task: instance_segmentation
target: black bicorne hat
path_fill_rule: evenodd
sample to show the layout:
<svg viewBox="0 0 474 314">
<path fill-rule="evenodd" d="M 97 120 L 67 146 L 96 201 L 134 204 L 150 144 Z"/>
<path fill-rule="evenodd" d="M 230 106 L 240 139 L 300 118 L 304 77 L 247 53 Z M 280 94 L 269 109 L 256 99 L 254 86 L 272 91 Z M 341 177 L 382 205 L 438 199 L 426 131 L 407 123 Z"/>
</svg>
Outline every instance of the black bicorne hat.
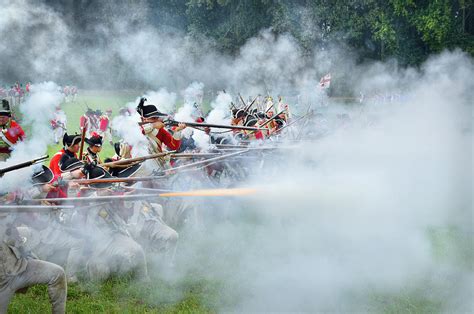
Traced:
<svg viewBox="0 0 474 314">
<path fill-rule="evenodd" d="M 54 177 L 54 176 L 51 170 L 47 167 L 43 165 L 32 175 L 32 180 L 34 185 L 51 183 L 53 181 Z"/>
<path fill-rule="evenodd" d="M 2 99 L 0 109 L 0 116 L 6 116 L 10 117 L 11 115 L 11 109 L 9 103 L 10 102 L 6 99 Z"/>
<path fill-rule="evenodd" d="M 84 162 L 81 161 L 74 157 L 68 157 L 70 158 L 65 158 L 60 160 L 59 164 L 61 172 L 68 172 L 76 170 L 81 168 L 84 166 Z"/>
<path fill-rule="evenodd" d="M 103 143 L 103 137 L 98 134 L 94 132 L 91 136 L 90 138 L 86 138 L 85 141 L 88 144 L 92 146 L 96 146 L 101 147 Z"/>
<path fill-rule="evenodd" d="M 63 137 L 63 146 L 66 148 L 80 143 L 81 139 L 81 135 L 79 134 L 68 135 L 66 132 Z"/>
<path fill-rule="evenodd" d="M 113 170 L 113 175 L 120 178 L 126 178 L 133 177 L 142 167 L 142 163 L 138 163 L 138 164 L 133 165 L 124 169 L 117 168 Z M 135 183 L 133 182 L 127 182 L 129 183 L 125 183 L 125 185 L 131 185 Z"/>
<path fill-rule="evenodd" d="M 248 114 L 242 109 L 240 109 L 238 110 L 237 111 L 235 115 L 235 118 L 243 118 Z"/>
<path fill-rule="evenodd" d="M 265 113 L 260 111 L 261 112 L 257 112 L 255 115 L 256 118 L 261 119 L 265 119 L 266 117 Z"/>
<path fill-rule="evenodd" d="M 257 125 L 255 124 L 259 121 L 257 119 L 252 116 L 250 117 L 253 117 L 247 120 L 249 121 L 246 121 L 245 126 L 247 126 L 251 127 L 255 125 Z"/>
<path fill-rule="evenodd" d="M 285 125 L 285 121 L 281 119 L 275 119 L 274 121 L 280 126 L 278 127 L 283 127 Z"/>
<path fill-rule="evenodd" d="M 149 104 L 151 105 L 144 105 L 144 104 L 147 99 L 145 98 L 141 98 L 139 104 L 136 109 L 139 114 L 144 118 L 148 118 L 157 117 L 167 116 L 167 114 L 160 112 L 155 105 Z"/>
<path fill-rule="evenodd" d="M 92 164 L 88 164 L 84 169 L 84 172 L 86 176 L 86 179 L 103 179 L 112 178 L 112 177 L 109 172 L 108 172 L 101 167 L 100 166 L 96 166 Z M 90 185 L 97 188 L 106 188 L 112 185 L 112 183 L 95 183 Z"/>
<path fill-rule="evenodd" d="M 231 111 L 233 118 L 234 118 L 238 117 L 236 115 L 239 110 L 240 109 L 235 108 L 234 107 Z"/>
</svg>

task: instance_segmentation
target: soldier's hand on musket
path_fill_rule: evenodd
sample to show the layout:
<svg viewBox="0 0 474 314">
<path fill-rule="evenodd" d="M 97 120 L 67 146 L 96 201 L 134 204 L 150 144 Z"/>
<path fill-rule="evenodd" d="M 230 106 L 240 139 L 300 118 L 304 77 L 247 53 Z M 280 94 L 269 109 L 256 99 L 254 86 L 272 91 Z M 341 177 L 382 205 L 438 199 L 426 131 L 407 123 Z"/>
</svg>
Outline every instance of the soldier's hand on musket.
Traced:
<svg viewBox="0 0 474 314">
<path fill-rule="evenodd" d="M 153 127 L 156 129 L 160 129 L 164 127 L 165 125 L 163 121 L 162 120 L 158 120 L 154 122 L 153 123 Z"/>
<path fill-rule="evenodd" d="M 76 169 L 78 170 L 71 171 L 71 175 L 72 175 L 74 179 L 79 179 L 84 177 L 85 175 L 82 170 L 83 169 Z"/>
<path fill-rule="evenodd" d="M 42 191 L 46 193 L 47 193 L 55 189 L 57 189 L 55 188 L 57 187 L 52 184 L 44 184 L 42 187 Z"/>
<path fill-rule="evenodd" d="M 80 189 L 81 187 L 81 185 L 75 182 L 69 182 L 68 185 L 69 188 L 72 189 Z"/>
<path fill-rule="evenodd" d="M 176 129 L 176 131 L 180 131 L 186 128 L 187 127 L 185 123 L 179 123 Z"/>
</svg>

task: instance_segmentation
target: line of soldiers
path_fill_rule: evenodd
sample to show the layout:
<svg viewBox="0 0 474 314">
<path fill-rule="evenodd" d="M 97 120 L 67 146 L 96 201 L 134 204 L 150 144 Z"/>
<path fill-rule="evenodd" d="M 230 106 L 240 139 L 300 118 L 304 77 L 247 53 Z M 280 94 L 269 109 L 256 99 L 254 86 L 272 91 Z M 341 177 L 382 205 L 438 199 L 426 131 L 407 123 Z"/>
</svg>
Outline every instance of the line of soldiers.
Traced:
<svg viewBox="0 0 474 314">
<path fill-rule="evenodd" d="M 168 265 L 172 264 L 179 234 L 164 222 L 162 205 L 144 200 L 128 201 L 118 200 L 101 204 L 92 204 L 86 211 L 77 206 L 74 210 L 60 210 L 53 212 L 34 214 L 10 213 L 0 216 L 0 231 L 4 235 L 0 250 L 0 313 L 6 312 L 9 302 L 15 291 L 40 283 L 47 283 L 54 313 L 64 313 L 65 307 L 67 281 L 76 282 L 80 274 L 91 280 L 101 280 L 115 274 L 133 273 L 138 280 L 149 281 L 146 254 L 151 257 L 157 255 L 162 264 Z M 63 137 L 63 148 L 51 158 L 49 167 L 42 166 L 33 176 L 34 185 L 31 189 L 15 191 L 4 196 L 2 203 L 6 204 L 22 200 L 45 198 L 44 204 L 53 205 L 57 202 L 46 200 L 66 198 L 76 194 L 86 200 L 95 196 L 114 195 L 118 196 L 127 194 L 126 190 L 114 187 L 110 184 L 92 184 L 84 188 L 67 181 L 74 179 L 91 179 L 112 177 L 107 170 L 99 166 L 101 162 L 98 154 L 102 146 L 102 136 L 94 132 L 85 141 L 88 146 L 84 156 L 78 156 L 82 136 L 77 134 L 71 135 L 65 133 Z M 179 132 L 186 127 L 182 124 L 171 134 L 165 129 L 161 119 L 163 115 L 154 105 L 141 105 L 138 109 L 145 123 L 141 129 L 150 141 L 150 151 L 161 151 L 162 144 L 173 150 L 179 148 L 180 142 Z M 118 177 L 129 177 L 137 174 L 142 165 L 138 164 L 132 167 L 108 169 Z M 7 126 L 6 134 L 17 125 L 10 118 L 11 111 L 5 106 L 1 112 L 8 122 L 0 120 L 1 124 Z M 117 143 L 115 161 L 129 156 L 130 148 L 126 145 Z M 65 271 L 58 264 L 67 266 Z M 5 151 L 6 158 L 11 150 Z"/>
<path fill-rule="evenodd" d="M 93 110 L 88 108 L 86 112 L 80 118 L 80 129 L 86 129 L 89 136 L 94 132 L 98 133 L 112 144 L 112 136 L 110 120 L 112 113 L 112 109 L 107 109 L 104 114 L 99 110 Z"/>
<path fill-rule="evenodd" d="M 54 313 L 64 313 L 66 297 L 67 282 L 75 282 L 82 278 L 90 280 L 102 280 L 117 274 L 132 273 L 137 280 L 149 281 L 149 266 L 169 267 L 173 262 L 179 236 L 174 227 L 179 226 L 183 213 L 189 212 L 193 205 L 177 199 L 159 203 L 145 199 L 128 199 L 131 193 L 141 189 L 157 191 L 170 182 L 146 181 L 134 184 L 126 183 L 117 185 L 110 181 L 92 181 L 96 179 L 146 177 L 162 173 L 174 163 L 166 158 L 156 158 L 143 162 L 122 165 L 114 162 L 130 159 L 133 147 L 123 142 L 114 144 L 115 155 L 106 159 L 104 164 L 99 156 L 105 138 L 97 132 L 91 132 L 84 140 L 87 145 L 84 155 L 80 153 L 83 140 L 81 134 L 64 134 L 62 140 L 63 148 L 52 157 L 48 167 L 44 166 L 36 170 L 32 178 L 33 186 L 3 195 L 2 203 L 7 204 L 38 200 L 45 206 L 61 206 L 62 200 L 78 199 L 79 204 L 72 208 L 36 213 L 10 213 L 0 215 L 0 233 L 5 234 L 0 251 L 0 288 L 1 313 L 5 312 L 14 292 L 38 283 L 47 283 Z M 146 99 L 142 98 L 136 109 L 141 118 L 140 128 L 147 141 L 149 154 L 156 154 L 168 151 L 183 151 L 196 148 L 186 142 L 183 134 L 188 125 L 181 123 L 167 130 L 164 119 L 167 115 L 159 111 L 155 105 L 145 104 Z M 289 121 L 289 110 L 287 106 L 276 112 L 272 103 L 265 112 L 245 108 L 233 110 L 232 126 L 264 126 L 265 130 L 245 131 L 214 135 L 208 127 L 202 129 L 210 135 L 210 141 L 216 144 L 230 142 L 236 139 L 258 139 L 273 136 Z M 0 140 L 0 151 L 4 147 L 4 160 L 10 155 L 11 146 L 24 138 L 24 132 L 11 118 L 11 111 L 7 103 L 2 102 L 0 126 L 11 145 L 6 147 Z M 205 174 L 211 177 L 223 172 L 223 164 L 215 163 L 206 167 Z M 109 197 L 107 202 L 95 202 L 102 197 Z M 204 117 L 199 117 L 196 121 L 204 124 Z M 15 133 L 15 139 L 9 136 Z"/>
</svg>

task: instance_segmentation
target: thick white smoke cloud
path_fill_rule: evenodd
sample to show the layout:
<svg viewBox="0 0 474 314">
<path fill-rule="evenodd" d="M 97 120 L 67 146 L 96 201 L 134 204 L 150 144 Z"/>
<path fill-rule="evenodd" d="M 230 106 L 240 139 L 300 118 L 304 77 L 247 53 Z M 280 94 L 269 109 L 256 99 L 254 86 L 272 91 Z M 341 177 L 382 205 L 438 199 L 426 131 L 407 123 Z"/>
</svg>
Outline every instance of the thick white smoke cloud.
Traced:
<svg viewBox="0 0 474 314">
<path fill-rule="evenodd" d="M 162 88 L 157 91 L 150 91 L 146 92 L 144 96 L 147 100 L 146 104 L 152 104 L 156 106 L 161 112 L 169 114 L 176 111 L 176 107 L 177 97 L 176 93 L 172 92 L 168 92 L 166 88 Z M 137 98 L 136 103 L 140 102 Z"/>
<path fill-rule="evenodd" d="M 7 65 L 4 77 L 10 79 L 14 77 L 19 80 L 40 80 L 46 77 L 65 85 L 73 81 L 81 87 L 93 88 L 125 86 L 145 86 L 155 90 L 161 87 L 170 90 L 182 90 L 192 81 L 200 82 L 208 88 L 218 90 L 228 88 L 235 93 L 239 92 L 243 95 L 253 95 L 270 93 L 299 94 L 307 101 L 317 101 L 314 90 L 320 77 L 331 62 L 329 58 L 319 57 L 313 60 L 305 55 L 291 36 L 283 35 L 276 36 L 269 30 L 264 30 L 255 38 L 248 41 L 241 49 L 235 59 L 212 50 L 212 44 L 204 39 L 196 41 L 180 33 L 167 33 L 154 28 L 147 23 L 148 4 L 141 2 L 128 3 L 105 1 L 98 4 L 94 13 L 98 18 L 91 17 L 91 23 L 84 29 L 70 29 L 67 14 L 63 15 L 44 4 L 37 4 L 32 1 L 23 0 L 12 3 L 5 1 L 0 6 L 9 13 L 3 15 L 0 21 L 0 33 L 8 44 L 0 52 L 0 60 Z M 324 50 L 323 54 L 333 59 L 336 54 Z M 17 60 L 14 67 L 9 60 Z M 334 61 L 332 68 L 339 65 Z"/>
<path fill-rule="evenodd" d="M 459 51 L 434 57 L 425 63 L 419 72 L 412 69 L 389 73 L 378 64 L 368 70 L 376 74 L 359 82 L 369 88 L 372 84 L 378 88 L 401 87 L 406 76 L 417 77 L 416 83 L 405 89 L 409 100 L 404 103 L 361 109 L 359 105 L 345 110 L 353 117 L 349 125 L 316 142 L 299 144 L 292 153 L 278 152 L 279 156 L 267 156 L 266 163 L 277 163 L 254 175 L 247 185 L 263 186 L 261 194 L 255 199 L 242 202 L 216 203 L 216 210 L 230 209 L 234 215 L 227 221 L 209 225 L 206 254 L 213 257 L 209 262 L 211 270 L 201 269 L 211 278 L 224 281 L 229 290 L 222 291 L 222 295 L 230 295 L 234 301 L 221 309 L 243 312 L 266 311 L 350 312 L 383 311 L 384 304 L 374 301 L 378 296 L 397 298 L 407 292 L 415 301 L 439 303 L 442 311 L 451 312 L 472 310 L 470 279 L 473 271 L 463 261 L 452 257 L 436 259 L 434 243 L 429 230 L 449 227 L 459 231 L 462 239 L 471 239 L 472 233 L 472 109 L 474 62 Z M 204 248 L 193 242 L 185 255 L 187 259 Z M 373 124 L 367 125 L 366 118 L 377 117 Z M 378 77 L 384 78 L 378 82 L 372 81 Z"/>
<path fill-rule="evenodd" d="M 209 113 L 207 117 L 207 122 L 213 124 L 221 124 L 226 125 L 230 124 L 230 110 L 232 98 L 229 94 L 223 92 L 219 92 L 215 100 L 211 104 L 212 109 Z"/>
</svg>

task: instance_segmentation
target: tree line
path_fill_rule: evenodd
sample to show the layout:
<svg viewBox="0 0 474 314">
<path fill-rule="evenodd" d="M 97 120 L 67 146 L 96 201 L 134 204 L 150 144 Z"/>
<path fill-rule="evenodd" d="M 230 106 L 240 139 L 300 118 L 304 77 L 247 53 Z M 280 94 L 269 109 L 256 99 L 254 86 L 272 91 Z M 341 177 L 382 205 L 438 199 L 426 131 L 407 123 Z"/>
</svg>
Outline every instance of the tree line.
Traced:
<svg viewBox="0 0 474 314">
<path fill-rule="evenodd" d="M 430 54 L 458 47 L 474 56 L 474 8 L 472 0 L 195 0 L 183 1 L 175 0 L 175 4 L 181 3 L 181 8 L 186 8 L 185 17 L 188 32 L 195 36 L 206 36 L 214 39 L 219 49 L 234 54 L 246 40 L 254 36 L 263 28 L 270 28 L 277 34 L 289 33 L 297 39 L 301 46 L 308 50 L 329 45 L 333 43 L 341 43 L 356 51 L 361 58 L 380 60 L 395 58 L 403 65 L 417 65 L 424 61 Z"/>
</svg>

